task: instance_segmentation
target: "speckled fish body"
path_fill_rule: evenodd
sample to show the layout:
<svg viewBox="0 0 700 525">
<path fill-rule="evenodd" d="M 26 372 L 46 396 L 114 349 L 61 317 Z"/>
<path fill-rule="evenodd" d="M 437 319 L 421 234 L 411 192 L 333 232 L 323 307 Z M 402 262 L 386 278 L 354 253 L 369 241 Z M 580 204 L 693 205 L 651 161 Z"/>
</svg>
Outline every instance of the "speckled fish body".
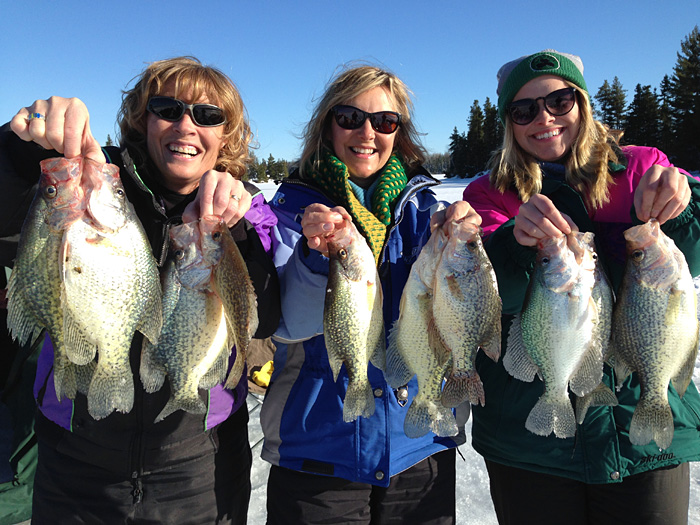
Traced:
<svg viewBox="0 0 700 525">
<path fill-rule="evenodd" d="M 367 376 L 368 365 L 370 361 L 383 371 L 385 363 L 385 335 L 382 308 L 383 296 L 373 254 L 366 241 L 351 222 L 346 221 L 346 225 L 328 239 L 329 257 L 329 273 L 324 308 L 324 333 L 328 356 L 334 380 L 337 381 L 341 366 L 345 365 L 348 376 L 348 383 L 343 402 L 343 419 L 347 422 L 356 420 L 358 416 L 369 417 L 375 412 L 375 401 Z"/>
<path fill-rule="evenodd" d="M 93 359 L 90 348 L 96 348 L 98 358 L 88 389 L 88 411 L 94 419 L 104 418 L 114 411 L 129 412 L 133 405 L 134 389 L 129 357 L 131 343 L 137 329 L 150 341 L 156 341 L 162 325 L 161 293 L 157 267 L 144 231 L 131 205 L 126 198 L 116 166 L 85 161 L 81 180 L 86 200 L 86 210 L 82 217 L 67 228 L 63 238 L 61 264 L 61 273 L 64 285 L 64 301 L 67 346 L 82 354 L 82 361 L 88 363 Z M 84 337 L 91 345 L 82 345 L 79 340 Z"/>
<path fill-rule="evenodd" d="M 54 349 L 54 379 L 56 395 L 60 401 L 64 397 L 74 398 L 76 391 L 75 364 L 69 360 L 64 337 L 64 318 L 61 300 L 62 288 L 59 265 L 62 237 L 67 226 L 81 217 L 84 212 L 83 190 L 80 185 L 82 166 L 82 159 L 51 158 L 41 162 L 41 176 L 37 192 L 22 227 L 15 264 L 8 283 L 8 314 L 7 325 L 12 335 L 20 344 L 24 344 L 38 336 L 42 329 L 46 329 L 52 341 Z"/>
<path fill-rule="evenodd" d="M 416 374 L 419 389 L 408 408 L 404 424 L 404 430 L 407 436 L 415 438 L 420 437 L 431 431 L 440 436 L 452 436 L 457 434 L 458 428 L 453 412 L 442 405 L 442 387 L 445 374 L 450 364 L 450 353 L 442 344 L 431 346 L 428 334 L 433 318 L 433 292 L 436 269 L 448 240 L 441 227 L 433 233 L 412 266 L 400 302 L 400 314 L 391 330 L 387 352 L 385 376 L 390 386 L 396 389 L 405 385 Z"/>
<path fill-rule="evenodd" d="M 207 406 L 200 396 L 199 389 L 207 389 L 226 381 L 230 353 L 240 336 L 242 352 L 238 354 L 244 363 L 244 352 L 248 342 L 257 325 L 257 313 L 254 296 L 245 265 L 226 227 L 218 217 L 207 217 L 198 221 L 182 224 L 171 229 L 170 256 L 163 277 L 163 329 L 157 345 L 144 342 L 140 373 L 146 391 L 155 392 L 161 388 L 167 374 L 170 382 L 171 395 L 167 404 L 155 420 L 160 421 L 177 410 L 184 410 L 191 413 L 206 413 Z M 226 285 L 223 293 L 216 281 L 217 272 L 232 272 L 240 282 L 232 281 Z M 253 308 L 246 311 L 236 311 L 239 302 L 233 296 L 244 296 L 243 303 L 248 306 L 248 294 L 252 294 Z M 238 315 L 246 321 L 244 333 L 237 337 L 233 322 Z"/>
<path fill-rule="evenodd" d="M 434 322 L 430 334 L 436 341 L 433 346 L 443 344 L 451 354 L 451 364 L 442 393 L 443 406 L 455 407 L 466 400 L 473 404 L 485 404 L 483 386 L 474 365 L 479 347 L 495 362 L 500 357 L 501 331 L 501 304 L 495 273 L 483 246 L 480 227 L 468 222 L 453 222 L 448 228 L 448 241 L 444 248 L 436 273 L 434 291 L 433 312 Z"/>
<path fill-rule="evenodd" d="M 629 432 L 630 441 L 635 445 L 646 445 L 653 440 L 660 449 L 667 449 L 672 442 L 674 430 L 673 419 L 668 400 L 669 383 L 682 398 L 691 380 L 697 356 L 698 342 L 697 297 L 685 257 L 672 240 L 662 232 L 657 221 L 653 219 L 647 223 L 627 229 L 624 234 L 627 245 L 628 258 L 624 277 L 613 315 L 612 345 L 617 380 L 620 385 L 631 372 L 636 372 L 641 388 L 641 395 L 632 417 Z"/>
<path fill-rule="evenodd" d="M 603 329 L 599 325 L 599 310 L 593 295 L 596 278 L 596 261 L 592 233 L 576 233 L 564 237 L 543 239 L 539 242 L 536 266 L 531 279 L 527 297 L 522 311 L 512 323 L 504 364 L 507 371 L 517 379 L 530 382 L 538 374 L 544 384 L 544 391 L 526 420 L 526 428 L 535 434 L 546 436 L 554 432 L 555 436 L 565 438 L 574 436 L 576 431 L 576 419 L 569 395 L 569 389 L 580 397 L 592 392 L 601 382 L 603 370 Z"/>
</svg>

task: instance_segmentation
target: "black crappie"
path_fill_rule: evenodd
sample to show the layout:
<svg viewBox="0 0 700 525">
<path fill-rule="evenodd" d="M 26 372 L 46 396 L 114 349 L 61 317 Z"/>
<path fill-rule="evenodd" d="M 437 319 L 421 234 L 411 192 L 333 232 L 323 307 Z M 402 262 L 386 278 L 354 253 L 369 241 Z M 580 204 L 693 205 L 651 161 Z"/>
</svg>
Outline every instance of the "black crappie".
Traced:
<svg viewBox="0 0 700 525">
<path fill-rule="evenodd" d="M 68 225 L 82 217 L 85 209 L 83 190 L 80 184 L 83 163 L 81 158 L 68 159 L 62 158 L 52 158 L 41 162 L 41 176 L 37 192 L 23 224 L 16 259 L 8 284 L 8 312 L 7 325 L 13 337 L 22 345 L 37 336 L 44 327 L 51 338 L 54 348 L 54 379 L 56 395 L 60 401 L 64 396 L 74 398 L 76 391 L 75 365 L 69 360 L 64 335 L 64 315 L 61 301 L 62 283 L 60 274 L 61 244 L 64 232 Z"/>
<path fill-rule="evenodd" d="M 403 291 L 400 304 L 400 313 L 391 330 L 387 351 L 385 376 L 390 386 L 396 389 L 406 384 L 416 374 L 418 383 L 418 391 L 407 411 L 404 423 L 404 431 L 408 437 L 420 437 L 431 431 L 440 436 L 454 436 L 459 432 L 453 412 L 442 405 L 442 384 L 450 362 L 450 352 L 441 344 L 431 348 L 428 333 L 433 317 L 433 292 L 435 280 L 435 271 L 448 239 L 440 227 L 431 236 L 414 263 Z"/>
<path fill-rule="evenodd" d="M 85 191 L 86 209 L 82 217 L 68 226 L 63 237 L 61 271 L 64 287 L 63 307 L 66 315 L 66 344 L 75 351 L 84 350 L 80 360 L 87 363 L 92 360 L 92 352 L 97 348 L 98 358 L 87 393 L 89 414 L 96 419 L 104 418 L 114 411 L 129 412 L 133 405 L 134 393 L 133 378 L 129 362 L 130 345 L 136 330 L 152 341 L 156 341 L 161 329 L 162 319 L 160 283 L 155 260 L 144 231 L 131 205 L 126 198 L 116 166 L 84 161 L 81 185 Z M 79 340 L 84 337 L 91 345 L 82 345 Z"/>
<path fill-rule="evenodd" d="M 323 320 L 325 341 L 333 377 L 336 382 L 341 368 L 345 364 L 348 376 L 348 384 L 344 399 L 343 418 L 346 422 L 354 421 L 358 416 L 369 417 L 376 411 L 373 393 L 367 377 L 368 361 L 383 370 L 385 362 L 385 335 L 382 308 L 383 296 L 373 254 L 366 241 L 351 222 L 346 221 L 344 227 L 336 231 L 333 236 L 327 239 L 330 259 L 328 282 L 325 299 Z"/>
<path fill-rule="evenodd" d="M 531 383 L 537 373 L 544 383 L 544 392 L 528 416 L 525 427 L 533 433 L 544 436 L 554 433 L 557 437 L 564 438 L 575 436 L 576 420 L 568 392 L 569 387 L 579 398 L 589 394 L 600 384 L 603 372 L 603 340 L 606 331 L 601 328 L 600 311 L 593 294 L 596 280 L 596 261 L 592 233 L 575 233 L 566 236 L 542 239 L 538 244 L 537 261 L 522 311 L 514 320 L 510 330 L 506 354 L 503 360 L 504 368 L 517 379 Z"/>
<path fill-rule="evenodd" d="M 612 344 L 617 382 L 621 384 L 630 372 L 636 372 L 641 386 L 641 395 L 631 421 L 629 432 L 630 441 L 635 445 L 645 445 L 654 440 L 661 449 L 667 449 L 672 442 L 674 430 L 673 417 L 668 401 L 668 389 L 671 382 L 679 396 L 683 396 L 691 380 L 698 351 L 698 321 L 696 315 L 696 296 L 692 279 L 685 258 L 673 241 L 661 231 L 658 221 L 652 219 L 648 223 L 628 229 L 624 234 L 627 245 L 628 259 L 623 281 L 614 311 Z"/>
<path fill-rule="evenodd" d="M 141 379 L 147 392 L 155 392 L 162 387 L 166 374 L 169 378 L 171 393 L 170 400 L 155 420 L 159 421 L 179 409 L 192 413 L 206 413 L 207 405 L 199 396 L 199 388 L 206 389 L 225 382 L 232 348 L 237 345 L 237 362 L 241 363 L 236 379 L 240 378 L 248 343 L 257 326 L 257 313 L 253 288 L 244 262 L 228 230 L 219 217 L 212 216 L 173 227 L 170 232 L 170 256 L 163 277 L 163 308 L 164 324 L 158 343 L 144 342 L 140 371 Z"/>
<path fill-rule="evenodd" d="M 499 361 L 501 339 L 501 304 L 495 273 L 483 246 L 480 227 L 468 222 L 451 222 L 448 231 L 448 239 L 436 270 L 433 305 L 433 324 L 430 331 L 433 348 L 443 344 L 451 353 L 451 365 L 448 371 L 442 395 L 442 404 L 447 407 L 455 407 L 468 399 L 471 403 L 484 405 L 485 399 L 482 383 L 474 365 L 479 347 L 494 361 Z"/>
</svg>

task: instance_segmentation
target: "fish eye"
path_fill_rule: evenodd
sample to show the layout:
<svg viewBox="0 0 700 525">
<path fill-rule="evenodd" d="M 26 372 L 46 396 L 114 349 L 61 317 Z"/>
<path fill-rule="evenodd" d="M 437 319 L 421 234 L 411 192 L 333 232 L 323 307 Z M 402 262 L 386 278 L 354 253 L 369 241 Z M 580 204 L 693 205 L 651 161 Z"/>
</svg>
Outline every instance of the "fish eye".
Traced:
<svg viewBox="0 0 700 525">
<path fill-rule="evenodd" d="M 221 237 L 222 236 L 221 232 L 216 232 L 212 233 L 212 238 L 214 241 L 218 241 Z"/>
<path fill-rule="evenodd" d="M 632 251 L 631 258 L 636 261 L 641 261 L 644 257 L 644 251 L 640 249 L 639 249 Z"/>
<path fill-rule="evenodd" d="M 185 254 L 184 251 L 185 250 L 179 249 L 174 251 L 174 255 L 175 259 L 180 260 L 182 260 L 183 259 Z"/>
<path fill-rule="evenodd" d="M 478 243 L 475 241 L 471 241 L 467 243 L 468 248 L 471 250 L 476 250 L 478 246 Z"/>
<path fill-rule="evenodd" d="M 339 257 L 343 259 L 347 257 L 347 252 L 345 249 L 341 249 L 337 251 Z"/>
<path fill-rule="evenodd" d="M 52 186 L 47 186 L 44 192 L 46 197 L 51 198 L 51 199 L 55 197 L 57 193 L 56 187 Z"/>
<path fill-rule="evenodd" d="M 548 265 L 550 261 L 551 260 L 547 257 L 543 257 L 541 260 L 541 263 L 545 265 Z"/>
<path fill-rule="evenodd" d="M 125 195 L 125 193 L 123 189 L 117 189 L 116 192 L 117 196 L 121 197 L 122 199 Z"/>
</svg>

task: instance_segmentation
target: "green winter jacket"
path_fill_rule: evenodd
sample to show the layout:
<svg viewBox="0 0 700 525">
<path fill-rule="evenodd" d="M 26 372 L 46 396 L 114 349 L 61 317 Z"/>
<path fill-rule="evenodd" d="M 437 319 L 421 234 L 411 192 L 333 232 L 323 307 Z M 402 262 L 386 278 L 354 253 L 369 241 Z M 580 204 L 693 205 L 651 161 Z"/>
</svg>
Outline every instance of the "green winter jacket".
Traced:
<svg viewBox="0 0 700 525">
<path fill-rule="evenodd" d="M 636 373 L 629 376 L 617 393 L 618 407 L 591 407 L 573 438 L 541 437 L 525 429 L 525 420 L 543 391 L 543 385 L 537 376 L 531 384 L 515 379 L 507 373 L 502 364 L 508 332 L 513 315 L 521 309 L 535 259 L 535 250 L 518 244 L 513 235 L 514 219 L 521 203 L 514 190 L 503 194 L 491 187 L 487 176 L 470 183 L 463 196 L 482 216 L 486 250 L 494 266 L 503 303 L 502 357 L 496 364 L 480 352 L 475 365 L 484 385 L 486 405 L 473 407 L 472 446 L 487 459 L 518 468 L 571 478 L 588 483 L 621 482 L 625 477 L 650 470 L 700 459 L 700 395 L 692 381 L 681 400 L 673 387 L 669 386 L 669 400 L 674 418 L 674 437 L 670 447 L 662 451 L 652 442 L 644 447 L 631 445 L 628 434 L 630 421 L 640 395 L 640 388 Z M 613 173 L 615 184 L 611 189 L 611 200 L 605 207 L 589 213 L 580 195 L 564 181 L 554 166 L 543 166 L 545 177 L 541 193 L 548 196 L 560 211 L 569 215 L 581 231 L 595 232 L 597 250 L 615 290 L 619 289 L 625 262 L 624 230 L 639 223 L 633 208 L 632 195 L 641 177 L 652 164 L 671 166 L 663 152 L 652 148 L 630 147 L 623 149 L 628 163 Z M 692 193 L 691 202 L 681 215 L 663 225 L 662 230 L 673 239 L 686 256 L 693 276 L 700 275 L 700 181 L 689 177 Z M 614 378 L 610 367 L 605 364 L 603 382 L 614 391 Z"/>
</svg>

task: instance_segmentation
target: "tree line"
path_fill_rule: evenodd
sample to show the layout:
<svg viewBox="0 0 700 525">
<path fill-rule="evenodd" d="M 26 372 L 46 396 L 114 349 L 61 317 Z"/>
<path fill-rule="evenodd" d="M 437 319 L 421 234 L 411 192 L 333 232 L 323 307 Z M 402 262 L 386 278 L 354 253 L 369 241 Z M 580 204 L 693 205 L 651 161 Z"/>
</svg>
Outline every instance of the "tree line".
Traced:
<svg viewBox="0 0 700 525">
<path fill-rule="evenodd" d="M 626 91 L 616 76 L 610 84 L 606 79 L 591 100 L 595 117 L 611 128 L 624 132 L 620 144 L 625 145 L 655 146 L 665 152 L 675 164 L 689 170 L 700 170 L 700 33 L 696 25 L 693 30 L 682 42 L 672 74 L 663 76 L 658 89 L 647 85 L 636 84 L 631 103 L 627 103 Z M 498 118 L 497 107 L 487 97 L 482 107 L 476 99 L 470 107 L 467 132 L 461 132 L 455 127 L 450 137 L 447 166 L 444 171 L 432 171 L 450 176 L 471 177 L 485 170 L 492 152 L 501 146 L 503 138 L 503 126 Z"/>
</svg>

